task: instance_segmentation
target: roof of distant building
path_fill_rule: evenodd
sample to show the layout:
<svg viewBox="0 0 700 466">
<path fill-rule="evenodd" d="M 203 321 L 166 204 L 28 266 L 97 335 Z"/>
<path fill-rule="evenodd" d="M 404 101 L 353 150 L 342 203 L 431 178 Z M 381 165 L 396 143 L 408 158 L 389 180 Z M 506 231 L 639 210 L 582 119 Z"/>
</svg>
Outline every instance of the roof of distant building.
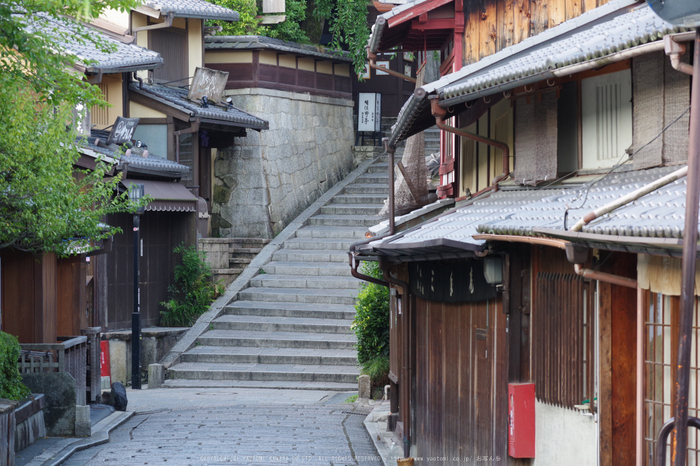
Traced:
<svg viewBox="0 0 700 466">
<path fill-rule="evenodd" d="M 36 30 L 48 35 L 65 51 L 77 56 L 84 72 L 95 73 L 118 73 L 158 68 L 162 66 L 163 60 L 159 53 L 125 41 L 118 40 L 110 35 L 83 24 L 67 18 L 61 20 L 45 15 L 38 15 L 35 22 L 30 25 L 30 29 Z M 95 41 L 83 40 L 80 36 L 87 36 Z M 104 44 L 105 47 L 96 46 L 94 42 Z"/>
<path fill-rule="evenodd" d="M 107 145 L 106 143 L 109 132 L 102 130 L 93 130 L 90 137 L 82 138 L 83 145 L 81 149 L 85 153 L 102 155 L 116 161 L 118 170 L 126 170 L 130 173 L 135 172 L 144 175 L 150 175 L 167 178 L 181 178 L 190 172 L 189 167 L 153 154 L 148 150 L 129 145 L 123 145 L 111 144 Z"/>
<path fill-rule="evenodd" d="M 312 45 L 302 44 L 261 36 L 209 36 L 205 38 L 205 46 L 207 50 L 238 50 L 265 49 L 329 59 L 351 63 L 352 59 L 349 53 L 344 51 L 334 51 L 326 50 L 322 47 Z"/>
<path fill-rule="evenodd" d="M 130 91 L 147 97 L 187 114 L 194 118 L 200 118 L 215 123 L 258 130 L 266 130 L 270 127 L 268 122 L 226 103 L 221 102 L 217 103 L 209 102 L 205 105 L 202 101 L 188 99 L 188 92 L 187 88 L 173 87 L 160 84 L 142 84 L 132 83 L 129 87 Z"/>
<path fill-rule="evenodd" d="M 239 21 L 239 13 L 228 8 L 213 4 L 204 0 L 146 0 L 143 6 L 159 11 L 162 16 L 166 16 L 171 14 L 175 17 L 181 17 L 197 19 L 224 20 L 229 21 Z M 140 10 L 137 6 L 136 11 Z"/>
<path fill-rule="evenodd" d="M 576 222 L 590 212 L 662 177 L 680 167 L 665 167 L 604 175 L 585 183 L 562 183 L 542 188 L 530 188 L 504 189 L 466 205 L 452 210 L 419 226 L 391 237 L 371 242 L 357 249 L 364 255 L 381 254 L 405 260 L 454 258 L 472 254 L 485 248 L 485 241 L 473 238 L 478 234 L 530 236 L 556 236 L 604 248 L 634 252 L 664 252 L 673 255 L 680 255 L 684 228 L 686 185 L 686 179 L 682 178 L 646 195 L 594 220 L 577 233 L 569 230 Z"/>
</svg>

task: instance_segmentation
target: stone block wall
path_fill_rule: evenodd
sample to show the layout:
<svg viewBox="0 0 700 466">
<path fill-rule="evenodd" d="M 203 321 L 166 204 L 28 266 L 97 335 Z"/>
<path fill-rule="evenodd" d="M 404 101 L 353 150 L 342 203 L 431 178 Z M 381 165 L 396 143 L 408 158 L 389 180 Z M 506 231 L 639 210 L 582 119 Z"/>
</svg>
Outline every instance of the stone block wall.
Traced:
<svg viewBox="0 0 700 466">
<path fill-rule="evenodd" d="M 353 102 L 349 100 L 257 88 L 225 91 L 233 100 L 234 105 L 269 122 L 270 129 L 262 132 L 249 131 L 246 138 L 236 138 L 235 146 L 218 152 L 214 166 L 214 201 L 212 207 L 212 235 L 223 237 L 243 237 L 272 238 L 321 195 L 352 170 L 354 137 L 353 120 Z"/>
</svg>

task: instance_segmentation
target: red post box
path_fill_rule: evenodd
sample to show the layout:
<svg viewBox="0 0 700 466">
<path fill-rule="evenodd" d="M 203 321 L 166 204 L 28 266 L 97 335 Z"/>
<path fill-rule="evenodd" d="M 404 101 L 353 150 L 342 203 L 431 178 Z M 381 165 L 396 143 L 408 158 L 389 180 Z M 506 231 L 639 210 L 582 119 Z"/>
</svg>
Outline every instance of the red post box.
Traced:
<svg viewBox="0 0 700 466">
<path fill-rule="evenodd" d="M 510 383 L 508 389 L 509 422 L 508 431 L 508 452 L 511 457 L 518 458 L 535 458 L 535 383 Z"/>
</svg>

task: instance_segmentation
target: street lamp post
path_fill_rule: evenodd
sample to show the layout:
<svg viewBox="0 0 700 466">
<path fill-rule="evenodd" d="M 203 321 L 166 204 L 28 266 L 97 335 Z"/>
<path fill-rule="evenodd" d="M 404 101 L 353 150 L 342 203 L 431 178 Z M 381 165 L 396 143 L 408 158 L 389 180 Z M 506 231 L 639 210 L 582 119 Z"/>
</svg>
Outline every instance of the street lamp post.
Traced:
<svg viewBox="0 0 700 466">
<path fill-rule="evenodd" d="M 134 304 L 132 316 L 132 389 L 141 389 L 141 366 L 140 361 L 141 339 L 140 298 L 140 269 L 139 262 L 140 252 L 139 243 L 140 215 L 144 212 L 144 207 L 140 207 L 134 212 L 133 219 L 134 245 L 133 243 L 134 255 Z M 144 185 L 132 183 L 129 188 L 129 196 L 131 203 L 139 203 L 144 194 Z"/>
</svg>

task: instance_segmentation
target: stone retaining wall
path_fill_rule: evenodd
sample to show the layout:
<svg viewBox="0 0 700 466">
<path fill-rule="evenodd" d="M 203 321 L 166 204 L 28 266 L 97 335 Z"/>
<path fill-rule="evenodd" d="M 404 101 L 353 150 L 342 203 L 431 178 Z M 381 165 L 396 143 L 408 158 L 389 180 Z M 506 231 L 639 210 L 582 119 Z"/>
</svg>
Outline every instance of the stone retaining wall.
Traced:
<svg viewBox="0 0 700 466">
<path fill-rule="evenodd" d="M 212 208 L 212 235 L 223 237 L 243 237 L 272 238 L 300 213 L 337 182 L 345 177 L 353 168 L 353 101 L 266 89 L 242 89 L 225 91 L 233 100 L 233 105 L 270 122 L 270 130 L 259 132 L 250 130 L 246 138 L 236 138 L 236 144 L 231 148 L 218 152 L 214 165 L 214 196 Z"/>
</svg>

